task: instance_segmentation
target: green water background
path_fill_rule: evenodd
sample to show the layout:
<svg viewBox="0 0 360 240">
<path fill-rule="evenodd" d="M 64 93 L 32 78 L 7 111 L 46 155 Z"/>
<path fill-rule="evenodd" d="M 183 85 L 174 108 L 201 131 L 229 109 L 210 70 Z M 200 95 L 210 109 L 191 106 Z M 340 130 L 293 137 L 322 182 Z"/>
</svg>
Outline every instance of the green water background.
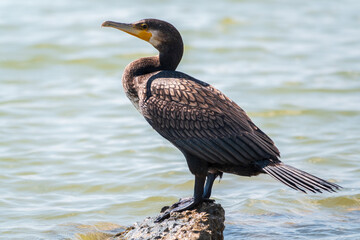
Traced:
<svg viewBox="0 0 360 240">
<path fill-rule="evenodd" d="M 120 81 L 123 69 L 130 62 L 141 57 L 156 54 L 156 50 L 147 43 L 116 30 L 101 28 L 101 23 L 106 20 L 130 22 L 149 17 L 161 18 L 173 23 L 182 33 L 185 44 L 185 54 L 178 69 L 217 87 L 244 108 L 258 126 L 272 137 L 279 148 L 284 162 L 344 186 L 344 190 L 334 194 L 306 195 L 293 191 L 265 175 L 251 178 L 226 175 L 220 183 L 215 183 L 213 196 L 226 210 L 225 239 L 360 239 L 360 38 L 360 0 L 333 1 L 267 0 L 183 1 L 167 0 L 145 1 L 104 1 L 86 0 L 40 1 L 0 0 L 0 239 L 100 239 L 148 215 L 155 216 L 160 208 L 192 194 L 193 180 L 181 153 L 152 130 L 124 95 Z"/>
</svg>

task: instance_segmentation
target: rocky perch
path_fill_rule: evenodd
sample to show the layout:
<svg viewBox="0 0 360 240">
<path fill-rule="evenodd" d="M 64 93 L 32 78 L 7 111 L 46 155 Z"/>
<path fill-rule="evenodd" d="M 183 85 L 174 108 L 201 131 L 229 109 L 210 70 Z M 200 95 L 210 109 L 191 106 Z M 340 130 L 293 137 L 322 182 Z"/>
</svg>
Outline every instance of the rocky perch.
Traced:
<svg viewBox="0 0 360 240">
<path fill-rule="evenodd" d="M 140 223 L 136 223 L 120 233 L 109 239 L 110 240 L 143 240 L 148 239 L 171 240 L 181 240 L 185 239 L 190 240 L 223 240 L 223 231 L 225 227 L 224 223 L 225 219 L 225 213 L 220 204 L 203 202 L 200 206 L 193 210 L 187 210 L 187 211 L 171 213 L 170 217 L 159 223 L 154 223 L 156 217 L 147 217 Z M 163 207 L 162 212 L 166 210 L 169 207 Z"/>
</svg>

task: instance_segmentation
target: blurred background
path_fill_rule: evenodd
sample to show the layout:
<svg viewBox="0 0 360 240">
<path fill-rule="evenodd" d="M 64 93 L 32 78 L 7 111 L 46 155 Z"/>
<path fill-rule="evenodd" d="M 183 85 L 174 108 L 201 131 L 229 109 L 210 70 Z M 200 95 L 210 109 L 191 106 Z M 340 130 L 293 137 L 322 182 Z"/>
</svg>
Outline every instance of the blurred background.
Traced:
<svg viewBox="0 0 360 240">
<path fill-rule="evenodd" d="M 249 178 L 225 174 L 221 182 L 215 182 L 213 196 L 226 210 L 225 239 L 360 239 L 360 126 L 360 2 L 356 0 L 337 1 L 333 0 L 306 1 L 264 0 L 185 1 L 165 0 L 102 1 L 88 0 L 71 1 L 17 0 L 0 0 L 0 234 L 2 239 L 102 239 L 147 216 L 155 216 L 162 206 L 171 204 L 181 197 L 192 196 L 193 178 L 181 153 L 151 129 L 125 96 L 121 84 L 122 71 L 126 65 L 137 58 L 157 54 L 156 50 L 147 43 L 117 30 L 99 27 L 104 20 L 131 22 L 150 17 L 166 20 L 175 25 L 182 34 L 186 46 L 183 59 L 178 69 L 213 85 L 221 90 L 246 110 L 255 123 L 273 139 L 281 151 L 284 162 L 344 186 L 344 190 L 334 194 L 308 195 L 296 192 L 265 175 Z"/>
</svg>

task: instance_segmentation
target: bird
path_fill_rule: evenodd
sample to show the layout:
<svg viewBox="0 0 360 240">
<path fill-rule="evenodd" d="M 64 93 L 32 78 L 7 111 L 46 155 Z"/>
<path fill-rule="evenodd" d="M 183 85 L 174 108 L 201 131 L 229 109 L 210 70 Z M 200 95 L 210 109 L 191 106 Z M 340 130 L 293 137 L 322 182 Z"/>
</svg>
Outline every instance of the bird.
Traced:
<svg viewBox="0 0 360 240">
<path fill-rule="evenodd" d="M 184 45 L 179 31 L 171 24 L 165 21 L 151 18 L 131 23 L 122 23 L 111 21 L 105 21 L 101 26 L 114 28 L 139 38 L 149 43 L 159 51 L 158 55 L 138 59 L 132 62 L 125 67 L 122 78 L 122 85 L 127 96 L 135 107 L 152 127 L 156 131 L 181 151 L 185 158 L 190 172 L 195 176 L 193 197 L 181 199 L 170 208 L 156 218 L 156 222 L 160 222 L 169 217 L 172 212 L 178 212 L 192 209 L 205 201 L 214 201 L 210 199 L 214 179 L 222 177 L 223 173 L 227 173 L 250 177 L 260 174 L 267 174 L 291 188 L 303 192 L 321 193 L 324 191 L 335 192 L 343 187 L 283 163 L 280 159 L 280 153 L 273 140 L 254 124 L 245 111 L 223 93 L 211 85 L 187 74 L 176 70 L 183 56 Z"/>
</svg>

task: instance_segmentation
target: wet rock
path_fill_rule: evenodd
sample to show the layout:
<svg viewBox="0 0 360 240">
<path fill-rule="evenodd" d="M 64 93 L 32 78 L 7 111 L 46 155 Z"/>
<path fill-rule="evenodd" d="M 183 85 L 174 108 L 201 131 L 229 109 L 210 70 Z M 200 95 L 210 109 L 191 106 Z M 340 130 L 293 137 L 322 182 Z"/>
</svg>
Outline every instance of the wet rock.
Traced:
<svg viewBox="0 0 360 240">
<path fill-rule="evenodd" d="M 111 240 L 144 240 L 148 239 L 169 240 L 181 240 L 185 239 L 190 240 L 222 240 L 223 236 L 225 213 L 220 204 L 212 203 L 203 203 L 197 209 L 180 212 L 171 213 L 170 217 L 159 223 L 154 223 L 155 217 L 148 217 L 141 222 L 129 227 L 124 231 L 111 238 Z"/>
</svg>

